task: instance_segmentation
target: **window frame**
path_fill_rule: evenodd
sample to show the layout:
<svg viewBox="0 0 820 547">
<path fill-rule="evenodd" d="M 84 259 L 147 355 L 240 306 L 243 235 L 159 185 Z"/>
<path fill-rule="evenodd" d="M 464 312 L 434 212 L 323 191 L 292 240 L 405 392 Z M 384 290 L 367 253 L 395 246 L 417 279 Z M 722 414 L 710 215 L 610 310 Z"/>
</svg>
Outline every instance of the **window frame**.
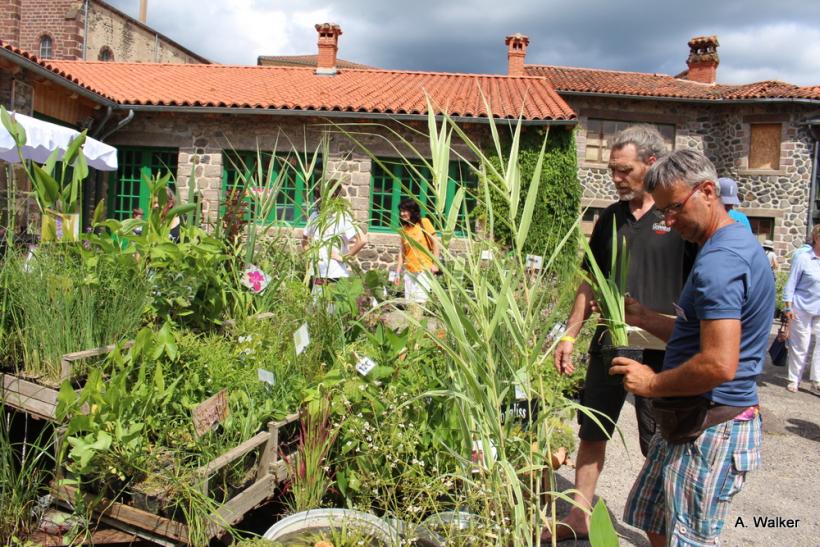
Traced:
<svg viewBox="0 0 820 547">
<path fill-rule="evenodd" d="M 38 57 L 43 60 L 50 59 L 54 59 L 54 40 L 52 36 L 48 34 L 41 34 L 38 44 Z M 44 53 L 44 48 L 46 48 L 47 53 Z"/>
<path fill-rule="evenodd" d="M 407 197 L 416 197 L 423 210 L 431 201 L 430 170 L 421 160 L 408 162 L 399 158 L 379 157 L 378 162 L 390 169 L 385 174 L 383 167 L 374 161 L 371 168 L 368 210 L 368 231 L 380 233 L 393 233 L 400 229 L 399 212 L 398 208 L 401 200 Z M 470 192 L 469 188 L 478 188 L 478 177 L 466 163 L 454 160 L 450 162 L 448 182 L 445 200 L 445 213 L 449 212 L 460 183 L 467 183 L 468 190 L 465 194 L 455 232 L 456 237 L 464 234 L 463 224 L 469 217 L 477 202 L 476 192 Z M 389 209 L 383 205 L 386 200 L 381 200 L 382 207 L 375 206 L 377 196 L 389 196 L 390 204 Z M 376 188 L 378 179 L 382 179 L 381 187 L 385 189 L 384 178 L 392 179 L 389 189 L 380 191 Z M 387 224 L 376 220 L 385 218 L 389 219 Z M 417 171 L 412 170 L 411 165 L 415 167 Z M 414 188 L 419 191 L 413 193 Z"/>
<path fill-rule="evenodd" d="M 771 122 L 764 122 L 750 122 L 746 164 L 747 171 L 754 172 L 780 172 L 783 166 L 782 163 L 783 156 L 781 148 L 783 143 L 783 123 L 775 121 Z M 754 133 L 756 127 L 760 128 L 764 126 L 771 128 L 777 127 L 778 136 L 778 140 L 776 148 L 776 164 L 768 167 L 752 166 L 755 138 Z"/>
<path fill-rule="evenodd" d="M 604 116 L 587 117 L 584 128 L 585 134 L 584 148 L 580 157 L 581 163 L 596 166 L 605 166 L 608 162 L 608 153 L 611 147 L 607 136 L 613 136 L 624 129 L 636 125 L 644 124 L 656 127 L 664 138 L 665 143 L 671 151 L 675 151 L 678 126 L 675 122 L 658 122 L 635 120 L 616 119 Z M 592 159 L 588 157 L 590 146 L 591 124 L 601 124 L 594 139 L 598 143 L 595 147 L 598 151 L 597 158 Z M 671 128 L 671 137 L 667 139 L 662 128 Z M 615 124 L 613 130 L 607 134 L 606 130 L 606 124 Z"/>
<path fill-rule="evenodd" d="M 113 50 L 108 46 L 104 46 L 99 49 L 98 55 L 98 61 L 105 62 L 114 62 L 115 61 Z M 103 58 L 105 54 L 108 58 Z"/>
<path fill-rule="evenodd" d="M 286 225 L 294 227 L 304 227 L 309 217 L 310 192 L 313 186 L 313 180 L 306 180 L 302 173 L 290 170 L 291 175 L 283 184 L 281 191 L 293 191 L 292 195 L 285 194 L 288 201 L 280 203 L 278 199 L 266 222 L 276 225 Z M 267 173 L 269 162 L 272 154 L 268 152 L 259 153 L 251 150 L 222 150 L 222 163 L 221 188 L 219 208 L 219 219 L 223 218 L 225 213 L 225 207 L 229 192 L 237 187 L 241 181 L 236 170 L 240 166 L 244 168 L 244 175 L 247 179 L 255 168 L 257 159 L 261 156 L 263 163 L 263 172 Z M 293 153 L 277 152 L 272 155 L 283 162 L 293 157 Z M 281 211 L 293 207 L 293 219 L 280 218 Z M 278 176 L 281 166 L 269 174 L 274 178 Z M 246 195 L 242 201 L 250 205 L 254 202 Z M 251 214 L 249 210 L 244 217 L 245 221 L 251 221 Z M 316 165 L 317 170 L 321 170 L 321 162 Z M 229 180 L 233 173 L 234 180 L 232 184 Z"/>
</svg>

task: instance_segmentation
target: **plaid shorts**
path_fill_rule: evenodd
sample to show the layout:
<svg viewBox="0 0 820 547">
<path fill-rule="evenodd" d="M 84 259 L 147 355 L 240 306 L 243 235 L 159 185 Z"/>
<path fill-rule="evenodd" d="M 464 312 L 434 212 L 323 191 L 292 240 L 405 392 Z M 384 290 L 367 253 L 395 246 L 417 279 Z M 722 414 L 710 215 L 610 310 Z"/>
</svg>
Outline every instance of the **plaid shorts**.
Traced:
<svg viewBox="0 0 820 547">
<path fill-rule="evenodd" d="M 668 536 L 667 545 L 683 546 L 719 545 L 719 537 L 733 496 L 741 490 L 747 471 L 759 468 L 761 464 L 762 429 L 760 415 L 746 421 L 736 419 L 719 424 L 706 430 L 693 442 L 678 444 L 669 444 L 657 433 L 653 439 L 643 468 L 637 478 L 629 495 L 624 512 L 624 521 L 642 530 Z"/>
</svg>

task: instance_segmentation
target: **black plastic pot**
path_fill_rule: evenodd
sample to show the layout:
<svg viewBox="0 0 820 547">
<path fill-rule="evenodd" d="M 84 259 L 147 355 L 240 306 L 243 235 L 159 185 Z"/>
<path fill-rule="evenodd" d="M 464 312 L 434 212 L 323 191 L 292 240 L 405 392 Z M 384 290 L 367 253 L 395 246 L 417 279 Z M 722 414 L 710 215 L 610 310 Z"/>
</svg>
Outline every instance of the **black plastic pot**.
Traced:
<svg viewBox="0 0 820 547">
<path fill-rule="evenodd" d="M 616 357 L 625 357 L 643 363 L 643 348 L 637 347 L 631 347 L 604 345 L 601 349 L 602 360 L 608 371 L 612 364 L 612 360 Z M 610 375 L 609 379 L 612 385 L 622 385 L 623 381 L 623 375 L 618 374 L 616 375 Z"/>
</svg>

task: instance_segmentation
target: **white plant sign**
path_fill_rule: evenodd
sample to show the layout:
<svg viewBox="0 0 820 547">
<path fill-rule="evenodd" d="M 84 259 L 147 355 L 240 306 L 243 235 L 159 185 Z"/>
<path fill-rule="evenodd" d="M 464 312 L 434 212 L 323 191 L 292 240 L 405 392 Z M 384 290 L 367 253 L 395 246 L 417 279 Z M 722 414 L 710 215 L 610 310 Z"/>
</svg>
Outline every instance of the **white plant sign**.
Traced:
<svg viewBox="0 0 820 547">
<path fill-rule="evenodd" d="M 358 373 L 365 377 L 376 367 L 376 363 L 371 359 L 366 356 L 361 358 L 358 362 L 355 367 Z"/>
<path fill-rule="evenodd" d="M 296 353 L 298 355 L 304 352 L 310 343 L 310 338 L 307 323 L 303 323 L 294 333 L 293 336 Z"/>
<path fill-rule="evenodd" d="M 265 369 L 259 368 L 258 371 L 258 377 L 260 382 L 266 383 L 271 386 L 275 386 L 275 377 L 273 373 Z"/>
</svg>

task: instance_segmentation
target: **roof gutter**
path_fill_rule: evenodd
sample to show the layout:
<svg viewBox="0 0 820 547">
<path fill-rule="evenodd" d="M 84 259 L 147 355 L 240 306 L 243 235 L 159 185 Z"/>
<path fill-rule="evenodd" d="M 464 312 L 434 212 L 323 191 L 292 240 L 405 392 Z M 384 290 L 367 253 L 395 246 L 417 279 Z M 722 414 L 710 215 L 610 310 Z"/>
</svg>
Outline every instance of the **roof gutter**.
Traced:
<svg viewBox="0 0 820 547">
<path fill-rule="evenodd" d="M 611 98 L 673 102 L 680 102 L 710 104 L 716 105 L 731 104 L 774 103 L 796 103 L 816 105 L 820 105 L 820 99 L 788 98 L 765 98 L 743 99 L 711 99 L 657 96 L 653 95 L 643 95 L 589 92 L 565 91 L 556 88 L 556 92 L 562 96 L 600 97 Z"/>
<path fill-rule="evenodd" d="M 126 104 L 119 107 L 141 112 L 165 112 L 207 114 L 263 115 L 280 116 L 312 116 L 330 118 L 398 120 L 411 121 L 427 121 L 429 117 L 425 114 L 403 114 L 339 111 L 315 110 L 275 109 L 262 108 L 212 107 L 149 105 L 132 105 Z M 574 125 L 578 123 L 576 119 L 566 120 L 530 120 L 522 119 L 522 125 L 534 126 L 557 125 Z M 489 124 L 489 119 L 485 117 L 455 116 L 449 116 L 451 120 L 460 123 L 476 123 Z M 518 118 L 502 118 L 494 117 L 493 120 L 497 122 L 508 121 L 516 121 Z M 436 119 L 440 121 L 445 117 L 441 115 L 436 115 Z"/>
<path fill-rule="evenodd" d="M 34 62 L 5 48 L 0 47 L 0 58 L 4 58 L 24 67 L 32 72 L 64 87 L 86 98 L 104 106 L 109 106 L 115 109 L 119 108 L 117 103 L 85 88 Z"/>
</svg>

